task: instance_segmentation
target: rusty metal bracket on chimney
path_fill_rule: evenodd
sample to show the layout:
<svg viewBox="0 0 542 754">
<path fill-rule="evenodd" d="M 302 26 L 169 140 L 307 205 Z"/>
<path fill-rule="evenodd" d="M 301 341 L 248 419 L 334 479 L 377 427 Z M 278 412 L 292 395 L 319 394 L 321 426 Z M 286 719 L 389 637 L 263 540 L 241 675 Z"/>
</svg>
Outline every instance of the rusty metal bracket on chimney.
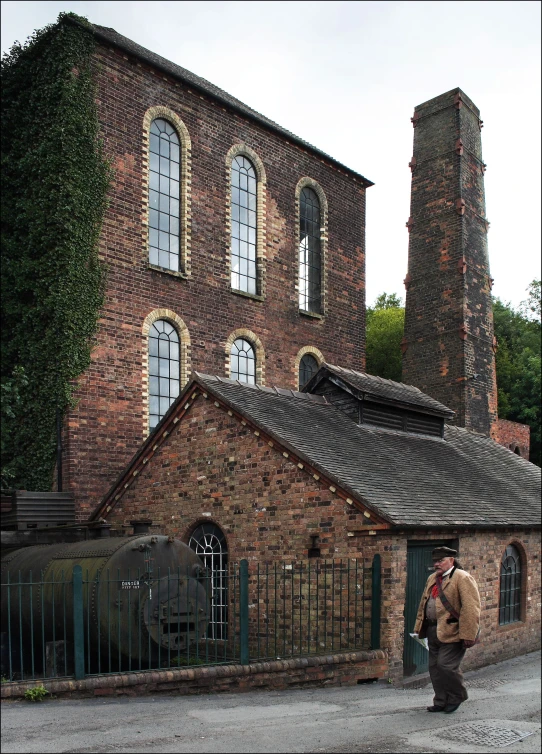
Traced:
<svg viewBox="0 0 542 754">
<path fill-rule="evenodd" d="M 406 224 L 409 234 L 414 224 L 412 219 L 410 216 Z"/>
<path fill-rule="evenodd" d="M 409 166 L 411 170 L 412 174 L 414 172 L 416 167 L 417 161 L 415 156 L 414 155 L 411 159 L 410 163 L 409 161 Z"/>
<path fill-rule="evenodd" d="M 455 150 L 456 154 L 461 155 L 459 156 L 463 155 L 463 150 L 464 152 L 463 146 L 464 146 L 462 141 L 461 138 L 458 138 L 455 144 Z"/>
<path fill-rule="evenodd" d="M 466 260 L 464 256 L 462 256 L 458 261 L 458 267 L 459 271 L 461 274 L 465 274 L 467 269 L 467 264 Z"/>
<path fill-rule="evenodd" d="M 456 213 L 460 215 L 464 215 L 465 211 L 466 203 L 464 199 L 460 197 L 460 198 L 456 199 L 455 205 Z"/>
<path fill-rule="evenodd" d="M 411 283 L 411 276 L 409 272 L 407 270 L 407 273 L 403 281 L 406 291 L 408 291 L 410 287 Z"/>
<path fill-rule="evenodd" d="M 419 113 L 415 110 L 412 118 L 411 119 L 412 124 L 415 129 L 417 125 L 420 118 L 420 117 Z"/>
</svg>

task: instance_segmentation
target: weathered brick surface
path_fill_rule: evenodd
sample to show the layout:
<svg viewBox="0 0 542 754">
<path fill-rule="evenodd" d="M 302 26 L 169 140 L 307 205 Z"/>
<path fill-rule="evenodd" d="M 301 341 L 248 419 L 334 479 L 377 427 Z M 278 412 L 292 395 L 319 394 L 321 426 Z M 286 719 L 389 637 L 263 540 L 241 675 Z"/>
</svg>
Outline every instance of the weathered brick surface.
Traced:
<svg viewBox="0 0 542 754">
<path fill-rule="evenodd" d="M 56 697 L 83 698 L 101 696 L 137 696 L 145 694 L 168 693 L 184 695 L 213 692 L 241 692 L 256 689 L 270 689 L 300 688 L 327 685 L 354 685 L 361 681 L 384 678 L 387 674 L 387 657 L 385 652 L 377 650 L 372 652 L 356 652 L 337 654 L 330 658 L 317 656 L 269 663 L 255 663 L 249 666 L 200 667 L 191 669 L 98 676 L 77 681 L 47 681 L 47 690 Z M 34 685 L 40 685 L 40 681 L 35 684 L 31 682 L 21 682 L 2 684 L 1 695 L 3 699 L 14 699 L 24 697 L 25 690 Z"/>
<path fill-rule="evenodd" d="M 202 521 L 212 521 L 224 530 L 232 559 L 246 558 L 253 562 L 306 560 L 311 543 L 310 534 L 319 533 L 322 558 L 355 558 L 368 567 L 377 553 L 382 557 L 382 575 L 381 646 L 389 653 L 389 676 L 398 681 L 402 678 L 407 549 L 408 541 L 458 538 L 461 563 L 477 580 L 482 598 L 483 643 L 468 652 L 466 667 L 473 667 L 536 649 L 540 634 L 540 577 L 539 564 L 540 532 L 471 530 L 379 531 L 376 536 L 349 533 L 369 530 L 363 523 L 363 516 L 329 490 L 327 486 L 283 456 L 280 448 L 271 446 L 236 419 L 200 394 L 189 409 L 188 413 L 123 495 L 108 517 L 114 525 L 120 526 L 141 515 L 150 517 L 161 533 L 172 534 L 186 541 L 193 528 Z M 504 550 L 509 543 L 516 544 L 523 556 L 525 602 L 521 622 L 502 627 L 498 623 L 500 564 Z"/>
<path fill-rule="evenodd" d="M 384 646 L 389 650 L 390 676 L 398 680 L 402 675 L 402 658 L 405 626 L 401 616 L 405 598 L 407 545 L 409 538 L 418 541 L 457 538 L 459 545 L 459 559 L 461 564 L 476 580 L 480 591 L 482 607 L 482 639 L 480 644 L 468 650 L 462 668 L 470 669 L 489 664 L 538 649 L 540 644 L 541 622 L 540 531 L 528 531 L 436 530 L 409 533 L 399 532 L 392 538 L 393 556 L 390 570 L 383 579 L 383 615 L 387 616 Z M 499 599 L 501 559 L 507 544 L 515 544 L 522 557 L 522 590 L 524 599 L 522 607 L 521 621 L 504 626 L 499 626 Z M 379 541 L 371 543 L 378 548 Z M 412 632 L 414 626 L 405 628 Z"/>
<path fill-rule="evenodd" d="M 530 429 L 529 425 L 522 424 L 503 419 L 498 419 L 494 424 L 492 428 L 492 437 L 495 441 L 526 459 L 529 460 L 530 442 Z"/>
<path fill-rule="evenodd" d="M 452 90 L 417 107 L 415 111 L 414 147 L 411 198 L 409 252 L 403 368 L 403 381 L 414 385 L 456 411 L 455 423 L 488 436 L 497 415 L 497 399 L 493 342 L 493 322 L 487 240 L 479 110 L 460 90 Z"/>
<path fill-rule="evenodd" d="M 75 492 L 80 518 L 85 518 L 141 443 L 146 421 L 143 391 L 145 342 L 142 333 L 144 318 L 160 307 L 175 312 L 189 330 L 191 368 L 224 376 L 226 365 L 225 345 L 229 335 L 239 328 L 248 328 L 260 338 L 266 355 L 265 383 L 297 388 L 296 357 L 301 347 L 314 346 L 329 362 L 340 362 L 359 369 L 364 367 L 364 261 L 365 189 L 361 179 L 257 124 L 114 50 L 99 46 L 96 56 L 99 116 L 106 155 L 111 158 L 115 172 L 99 248 L 108 270 L 106 297 L 90 368 L 80 379 L 77 408 L 68 417 L 65 435 L 64 488 Z M 190 277 L 182 277 L 148 268 L 143 230 L 143 122 L 149 107 L 164 106 L 175 112 L 187 128 L 191 140 Z M 226 155 L 232 147 L 243 142 L 261 158 L 266 175 L 265 238 L 265 296 L 261 300 L 231 293 L 229 280 Z M 306 317 L 298 311 L 296 217 L 295 191 L 299 180 L 306 176 L 317 182 L 327 198 L 327 227 L 326 310 L 324 318 Z"/>
</svg>

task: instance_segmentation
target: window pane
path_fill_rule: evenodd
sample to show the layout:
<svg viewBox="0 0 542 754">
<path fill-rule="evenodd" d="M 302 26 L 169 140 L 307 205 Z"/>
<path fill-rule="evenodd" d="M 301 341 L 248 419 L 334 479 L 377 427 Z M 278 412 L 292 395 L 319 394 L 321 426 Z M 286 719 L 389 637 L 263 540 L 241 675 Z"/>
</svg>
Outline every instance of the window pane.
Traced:
<svg viewBox="0 0 542 754">
<path fill-rule="evenodd" d="M 306 187 L 301 191 L 300 200 L 300 227 L 299 250 L 299 307 L 305 311 L 321 312 L 321 249 L 320 226 L 320 206 L 317 194 L 311 189 Z"/>
<path fill-rule="evenodd" d="M 231 285 L 235 289 L 255 294 L 257 290 L 256 267 L 248 264 L 249 259 L 254 260 L 255 255 L 246 243 L 250 240 L 255 246 L 256 240 L 256 172 L 251 162 L 240 154 L 232 162 L 231 199 Z"/>
<path fill-rule="evenodd" d="M 501 563 L 500 591 L 499 614 L 499 622 L 501 625 L 519 621 L 521 620 L 521 562 L 519 551 L 513 545 L 509 545 L 504 552 Z"/>
<path fill-rule="evenodd" d="M 173 127 L 166 120 L 159 118 L 151 124 L 149 190 L 149 261 L 168 269 L 178 269 L 179 231 L 179 201 L 180 195 L 179 172 L 180 152 L 179 139 Z M 162 231 L 158 243 L 154 231 L 157 227 Z M 163 253 L 171 250 L 176 255 L 171 257 Z M 171 241 L 167 234 L 175 235 L 175 240 Z M 156 249 L 157 245 L 161 251 L 157 258 Z"/>
<path fill-rule="evenodd" d="M 236 380 L 253 384 L 255 383 L 255 357 L 253 348 L 249 342 L 243 339 L 237 339 L 232 346 L 230 356 L 230 378 Z"/>
</svg>

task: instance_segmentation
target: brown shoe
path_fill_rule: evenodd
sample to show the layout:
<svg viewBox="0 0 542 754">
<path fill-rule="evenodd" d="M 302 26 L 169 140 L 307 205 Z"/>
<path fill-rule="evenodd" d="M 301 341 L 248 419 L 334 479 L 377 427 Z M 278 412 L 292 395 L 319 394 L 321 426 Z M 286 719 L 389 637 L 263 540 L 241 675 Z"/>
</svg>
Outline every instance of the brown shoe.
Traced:
<svg viewBox="0 0 542 754">
<path fill-rule="evenodd" d="M 445 707 L 436 705 L 431 705 L 433 706 L 428 706 L 427 709 L 428 712 L 441 712 L 445 711 Z"/>
</svg>

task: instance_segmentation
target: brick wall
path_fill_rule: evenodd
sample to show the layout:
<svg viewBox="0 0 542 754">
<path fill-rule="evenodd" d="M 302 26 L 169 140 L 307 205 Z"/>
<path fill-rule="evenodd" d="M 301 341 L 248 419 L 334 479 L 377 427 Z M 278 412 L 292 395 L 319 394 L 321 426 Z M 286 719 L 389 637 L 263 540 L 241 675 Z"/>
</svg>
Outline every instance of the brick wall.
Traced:
<svg viewBox="0 0 542 754">
<path fill-rule="evenodd" d="M 364 266 L 365 191 L 363 180 L 273 132 L 115 50 L 100 46 L 95 57 L 99 115 L 106 156 L 111 158 L 115 173 L 99 249 L 108 270 L 106 300 L 102 312 L 90 369 L 79 379 L 78 406 L 68 417 L 65 430 L 64 488 L 74 492 L 81 520 L 98 501 L 138 447 L 146 432 L 144 319 L 161 308 L 174 312 L 186 328 L 186 354 L 192 369 L 224 376 L 226 367 L 225 343 L 233 331 L 245 327 L 260 339 L 265 355 L 265 383 L 297 388 L 296 356 L 301 348 L 312 347 L 327 360 L 360 369 L 364 366 L 365 271 Z M 145 235 L 143 127 L 146 111 L 157 106 L 173 111 L 185 126 L 191 139 L 190 204 L 190 275 L 185 277 L 149 268 Z M 237 144 L 244 144 L 258 156 L 265 169 L 264 245 L 265 295 L 252 297 L 231 293 L 229 263 L 227 153 Z M 325 292 L 326 309 L 323 317 L 309 317 L 298 312 L 295 186 L 306 176 L 316 182 L 327 198 L 327 220 Z"/>
<path fill-rule="evenodd" d="M 502 419 L 498 419 L 494 424 L 492 428 L 492 437 L 495 441 L 526 459 L 529 460 L 530 444 L 530 429 L 529 425 Z"/>
<path fill-rule="evenodd" d="M 452 90 L 417 107 L 414 116 L 414 152 L 411 164 L 412 176 L 409 247 L 403 368 L 403 381 L 414 385 L 456 411 L 455 423 L 488 436 L 497 414 L 497 399 L 493 342 L 493 318 L 491 304 L 491 280 L 489 271 L 483 175 L 485 167 L 482 160 L 479 110 L 460 90 Z"/>
<path fill-rule="evenodd" d="M 129 526 L 129 521 L 142 516 L 151 518 L 159 533 L 172 534 L 186 541 L 193 528 L 202 521 L 213 521 L 224 531 L 232 560 L 245 558 L 253 562 L 307 560 L 312 534 L 318 533 L 322 558 L 355 558 L 368 567 L 377 552 L 382 558 L 382 592 L 381 645 L 389 654 L 389 676 L 396 680 L 402 678 L 407 549 L 408 540 L 426 540 L 458 539 L 461 563 L 478 581 L 482 600 L 483 643 L 468 652 L 465 667 L 474 667 L 535 649 L 540 635 L 540 611 L 539 532 L 502 532 L 447 530 L 381 532 L 371 537 L 361 515 L 307 471 L 284 457 L 279 447 L 272 447 L 239 421 L 200 395 L 191 406 L 188 413 L 131 484 L 107 519 L 116 526 Z M 525 569 L 525 601 L 521 622 L 502 627 L 498 623 L 500 564 L 505 547 L 514 542 L 522 552 Z"/>
<path fill-rule="evenodd" d="M 246 666 L 237 665 L 213 667 L 199 667 L 162 671 L 136 672 L 89 677 L 79 681 L 71 680 L 47 680 L 47 689 L 57 698 L 81 698 L 111 696 L 135 696 L 162 693 L 174 693 L 182 695 L 223 692 L 241 692 L 256 689 L 272 690 L 321 686 L 353 685 L 383 678 L 387 676 L 387 657 L 385 652 L 378 650 L 369 652 L 357 652 L 257 663 Z M 24 698 L 26 690 L 43 682 L 24 681 L 2 684 L 1 691 L 2 699 Z"/>
<path fill-rule="evenodd" d="M 407 545 L 408 541 L 457 539 L 460 564 L 476 579 L 480 591 L 482 610 L 482 643 L 468 650 L 462 668 L 471 669 L 539 649 L 541 622 L 540 531 L 484 531 L 475 529 L 467 532 L 459 530 L 435 530 L 397 533 L 393 538 L 391 562 L 383 591 L 387 602 L 383 609 L 386 629 L 382 646 L 388 648 L 390 676 L 396 680 L 402 677 L 402 659 L 405 628 L 402 613 L 405 598 Z M 523 580 L 522 584 L 523 600 L 521 621 L 503 626 L 499 625 L 500 564 L 505 548 L 510 544 L 515 544 L 522 556 Z M 370 543 L 378 548 L 380 541 Z M 406 629 L 412 632 L 413 626 Z"/>
</svg>

